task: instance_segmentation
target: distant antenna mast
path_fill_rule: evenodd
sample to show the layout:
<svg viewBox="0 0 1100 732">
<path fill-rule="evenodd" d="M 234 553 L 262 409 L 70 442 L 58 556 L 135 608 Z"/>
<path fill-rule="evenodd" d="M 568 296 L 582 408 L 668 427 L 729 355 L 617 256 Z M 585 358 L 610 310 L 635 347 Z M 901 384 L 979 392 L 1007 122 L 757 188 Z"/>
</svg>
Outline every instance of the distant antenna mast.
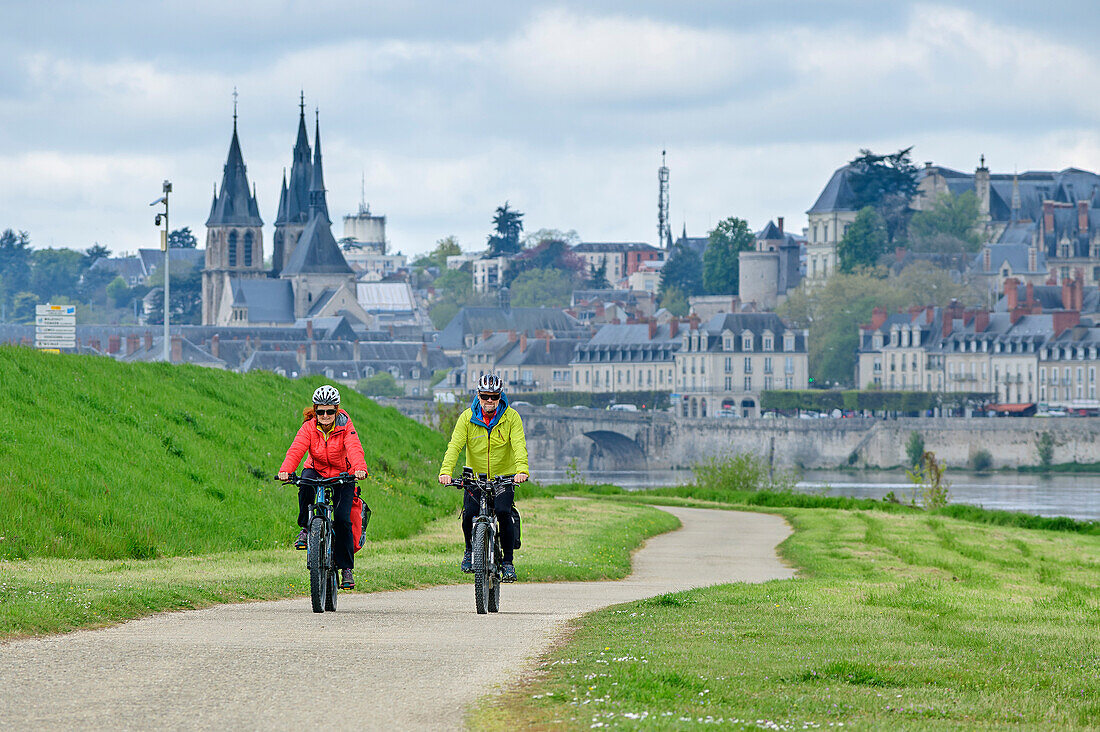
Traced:
<svg viewBox="0 0 1100 732">
<path fill-rule="evenodd" d="M 366 203 L 365 196 L 365 172 L 362 173 L 361 190 L 361 201 L 359 207 L 359 211 L 360 215 L 369 214 L 369 208 Z"/>
<path fill-rule="evenodd" d="M 660 248 L 668 249 L 672 246 L 669 220 L 669 169 L 665 163 L 666 151 L 662 150 L 662 163 L 659 169 L 659 199 L 658 222 L 658 240 Z"/>
</svg>

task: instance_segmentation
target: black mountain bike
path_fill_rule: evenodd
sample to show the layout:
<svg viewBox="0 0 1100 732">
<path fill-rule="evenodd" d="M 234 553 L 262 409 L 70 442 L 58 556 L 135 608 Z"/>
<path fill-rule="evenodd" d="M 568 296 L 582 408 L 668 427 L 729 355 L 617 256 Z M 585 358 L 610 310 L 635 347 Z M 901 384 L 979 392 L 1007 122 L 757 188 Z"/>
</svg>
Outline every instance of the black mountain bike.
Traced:
<svg viewBox="0 0 1100 732">
<path fill-rule="evenodd" d="M 338 571 L 334 563 L 333 551 L 334 539 L 334 509 L 333 486 L 344 483 L 352 483 L 355 479 L 346 472 L 332 478 L 312 479 L 291 473 L 286 482 L 316 489 L 316 498 L 310 509 L 306 562 L 310 575 L 310 589 L 312 608 L 315 613 L 337 610 Z"/>
<path fill-rule="evenodd" d="M 478 614 L 499 612 L 501 587 L 503 555 L 500 543 L 499 529 L 494 508 L 495 497 L 513 485 L 513 477 L 503 476 L 489 480 L 485 474 L 475 475 L 469 466 L 463 468 L 462 478 L 452 484 L 457 488 L 468 490 L 479 500 L 480 512 L 473 520 L 472 537 L 472 559 L 475 589 L 475 606 Z"/>
</svg>

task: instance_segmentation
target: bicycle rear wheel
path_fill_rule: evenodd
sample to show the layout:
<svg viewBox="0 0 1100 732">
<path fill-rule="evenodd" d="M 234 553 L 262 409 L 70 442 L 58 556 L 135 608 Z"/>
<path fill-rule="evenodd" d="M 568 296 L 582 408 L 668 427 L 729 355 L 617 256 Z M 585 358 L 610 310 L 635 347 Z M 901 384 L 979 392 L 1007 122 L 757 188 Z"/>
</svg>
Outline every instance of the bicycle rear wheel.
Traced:
<svg viewBox="0 0 1100 732">
<path fill-rule="evenodd" d="M 489 596 L 491 592 L 491 579 L 489 575 L 489 562 L 488 529 L 484 523 L 475 524 L 472 545 L 472 559 L 474 572 L 475 600 L 477 614 L 486 614 L 489 610 Z"/>
<path fill-rule="evenodd" d="M 323 541 L 324 537 L 325 523 L 322 518 L 317 517 L 312 520 L 307 541 L 307 564 L 310 575 L 310 588 L 312 608 L 315 613 L 324 613 L 327 594 L 327 581 Z"/>
</svg>

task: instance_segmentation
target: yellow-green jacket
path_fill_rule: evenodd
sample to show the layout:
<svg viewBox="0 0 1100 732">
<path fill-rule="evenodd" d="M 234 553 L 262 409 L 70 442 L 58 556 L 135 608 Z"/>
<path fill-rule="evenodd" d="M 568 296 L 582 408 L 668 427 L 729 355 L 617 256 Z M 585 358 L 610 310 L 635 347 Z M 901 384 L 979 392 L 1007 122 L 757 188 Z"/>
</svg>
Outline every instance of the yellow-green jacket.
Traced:
<svg viewBox="0 0 1100 732">
<path fill-rule="evenodd" d="M 466 448 L 466 462 L 476 474 L 486 474 L 490 478 L 518 473 L 529 474 L 528 457 L 522 420 L 519 414 L 508 406 L 507 399 L 502 396 L 501 402 L 491 420 L 487 424 L 476 396 L 472 404 L 460 416 L 452 433 L 439 473 L 441 475 L 452 475 L 460 452 Z"/>
</svg>

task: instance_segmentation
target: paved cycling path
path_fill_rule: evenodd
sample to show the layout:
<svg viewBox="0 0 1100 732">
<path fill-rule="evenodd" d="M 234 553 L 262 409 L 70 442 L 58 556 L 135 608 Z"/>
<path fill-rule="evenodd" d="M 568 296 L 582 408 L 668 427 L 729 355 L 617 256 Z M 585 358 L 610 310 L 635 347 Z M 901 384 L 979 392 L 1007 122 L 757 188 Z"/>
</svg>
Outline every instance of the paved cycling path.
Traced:
<svg viewBox="0 0 1100 732">
<path fill-rule="evenodd" d="M 521 677 L 533 659 L 546 650 L 567 621 L 597 608 L 667 592 L 726 582 L 757 582 L 794 576 L 777 558 L 775 548 L 791 531 L 781 518 L 763 514 L 684 508 L 667 508 L 684 522 L 681 530 L 653 538 L 635 556 L 632 576 L 617 582 L 518 584 L 503 586 L 500 614 L 476 616 L 471 583 L 399 592 L 340 594 L 338 613 L 312 614 L 308 598 L 222 606 L 202 610 L 161 614 L 108 629 L 0 644 L 0 727 L 7 729 L 314 729 L 322 718 L 333 729 L 461 729 L 466 707 L 477 698 Z"/>
</svg>

